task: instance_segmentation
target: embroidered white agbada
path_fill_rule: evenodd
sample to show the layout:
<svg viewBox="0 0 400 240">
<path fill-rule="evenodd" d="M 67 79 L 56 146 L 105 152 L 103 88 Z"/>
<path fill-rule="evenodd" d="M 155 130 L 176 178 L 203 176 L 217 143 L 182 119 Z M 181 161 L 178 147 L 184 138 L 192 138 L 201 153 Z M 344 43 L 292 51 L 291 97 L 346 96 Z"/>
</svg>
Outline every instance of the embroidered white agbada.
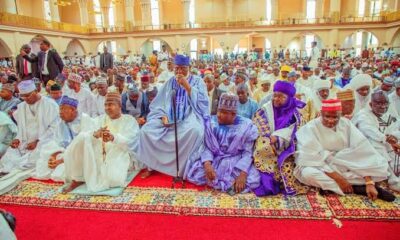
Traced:
<svg viewBox="0 0 400 240">
<path fill-rule="evenodd" d="M 94 192 L 102 191 L 114 187 L 124 187 L 128 175 L 128 171 L 132 168 L 139 169 L 140 165 L 136 158 L 136 154 L 133 150 L 137 143 L 139 132 L 139 127 L 136 121 L 132 116 L 123 114 L 117 119 L 111 119 L 105 114 L 94 119 L 93 127 L 96 131 L 101 127 L 107 126 L 111 133 L 114 137 L 114 141 L 105 143 L 105 156 L 103 153 L 102 140 L 93 137 L 94 131 L 82 132 L 72 141 L 64 153 L 65 177 L 66 183 L 72 180 L 85 182 L 89 191 Z"/>
<path fill-rule="evenodd" d="M 34 168 L 35 166 L 43 145 L 53 138 L 53 133 L 59 122 L 59 107 L 56 102 L 52 99 L 42 96 L 39 101 L 32 105 L 29 105 L 25 102 L 20 103 L 17 110 L 12 114 L 17 123 L 17 134 L 16 139 L 20 140 L 19 148 L 15 149 L 9 147 L 0 162 L 0 172 L 9 172 L 14 169 L 27 169 Z M 26 145 L 36 140 L 39 140 L 36 148 L 32 151 L 26 149 Z"/>
<path fill-rule="evenodd" d="M 36 164 L 36 169 L 34 177 L 40 179 L 51 179 L 57 181 L 64 181 L 65 178 L 64 173 L 65 168 L 63 163 L 59 165 L 54 169 L 50 169 L 48 166 L 48 160 L 50 159 L 51 155 L 57 152 L 61 152 L 57 155 L 57 159 L 64 159 L 64 153 L 69 145 L 77 135 L 81 132 L 89 131 L 93 131 L 93 120 L 87 115 L 83 113 L 81 116 L 77 116 L 76 119 L 68 123 L 62 120 L 59 123 L 54 133 L 54 137 L 47 143 L 42 146 L 42 150 Z"/>
<path fill-rule="evenodd" d="M 358 129 L 347 119 L 341 118 L 335 128 L 328 128 L 323 125 L 320 117 L 311 121 L 300 129 L 297 133 L 298 148 L 296 160 L 296 167 L 294 173 L 295 177 L 301 182 L 305 184 L 321 188 L 325 190 L 329 190 L 341 195 L 344 195 L 338 184 L 331 178 L 324 172 L 336 172 L 345 178 L 351 185 L 361 185 L 366 183 L 363 177 L 369 176 L 376 182 L 387 179 L 388 173 L 388 163 L 371 145 Z"/>
<path fill-rule="evenodd" d="M 69 88 L 65 88 L 65 92 L 63 89 L 63 95 L 78 100 L 79 104 L 78 105 L 78 112 L 80 113 L 84 113 L 92 117 L 96 117 L 96 105 L 94 101 L 94 97 L 90 90 L 82 86 L 79 92 L 75 92 L 74 90 Z"/>
<path fill-rule="evenodd" d="M 387 113 L 378 118 L 370 109 L 363 109 L 357 114 L 358 116 L 354 118 L 354 123 L 356 126 L 364 135 L 370 142 L 371 144 L 382 157 L 384 157 L 389 164 L 389 169 L 388 167 L 389 175 L 388 181 L 390 188 L 400 192 L 400 166 L 399 159 L 400 161 L 400 156 L 393 151 L 391 146 L 386 141 L 386 134 L 394 135 L 400 140 L 400 122 L 395 119 L 390 113 Z"/>
</svg>

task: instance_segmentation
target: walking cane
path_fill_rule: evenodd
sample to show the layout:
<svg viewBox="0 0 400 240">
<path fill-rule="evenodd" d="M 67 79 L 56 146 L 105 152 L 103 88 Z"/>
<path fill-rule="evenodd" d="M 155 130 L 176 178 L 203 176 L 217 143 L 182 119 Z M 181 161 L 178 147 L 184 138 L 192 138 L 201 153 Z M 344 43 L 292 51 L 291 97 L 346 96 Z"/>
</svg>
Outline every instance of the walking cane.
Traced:
<svg viewBox="0 0 400 240">
<path fill-rule="evenodd" d="M 176 164 L 176 175 L 173 179 L 172 186 L 171 188 L 175 188 L 175 184 L 180 182 L 182 186 L 182 188 L 185 188 L 185 183 L 182 177 L 179 176 L 179 161 L 178 140 L 177 121 L 176 100 L 176 89 L 172 90 L 172 101 L 173 109 L 174 123 L 175 143 Z"/>
</svg>

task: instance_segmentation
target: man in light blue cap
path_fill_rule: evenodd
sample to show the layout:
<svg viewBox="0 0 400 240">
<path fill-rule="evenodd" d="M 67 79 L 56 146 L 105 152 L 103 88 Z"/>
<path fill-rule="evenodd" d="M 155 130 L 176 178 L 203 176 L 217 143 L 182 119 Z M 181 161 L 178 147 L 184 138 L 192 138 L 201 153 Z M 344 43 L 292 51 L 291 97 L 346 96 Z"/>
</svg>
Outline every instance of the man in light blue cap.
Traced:
<svg viewBox="0 0 400 240">
<path fill-rule="evenodd" d="M 387 95 L 391 94 L 395 89 L 393 88 L 394 84 L 394 79 L 391 77 L 388 76 L 384 78 L 381 85 L 375 88 L 375 90 L 379 89 L 385 92 L 386 92 Z"/>
<path fill-rule="evenodd" d="M 202 79 L 196 76 L 190 74 L 190 61 L 189 57 L 182 55 L 176 55 L 175 60 L 175 76 L 168 80 L 160 90 L 150 106 L 150 112 L 147 118 L 146 124 L 142 127 L 140 135 L 140 142 L 138 154 L 139 158 L 147 167 L 171 176 L 177 176 L 175 149 L 175 139 L 174 126 L 173 121 L 177 122 L 178 141 L 179 149 L 178 153 L 179 157 L 179 170 L 178 175 L 184 178 L 186 164 L 189 159 L 198 159 L 204 148 L 203 140 L 204 138 L 204 122 L 209 116 L 208 98 L 206 87 Z M 174 119 L 174 114 L 173 107 L 176 103 L 176 113 L 177 119 Z M 150 171 L 143 173 L 142 177 L 146 177 L 150 175 Z"/>
</svg>

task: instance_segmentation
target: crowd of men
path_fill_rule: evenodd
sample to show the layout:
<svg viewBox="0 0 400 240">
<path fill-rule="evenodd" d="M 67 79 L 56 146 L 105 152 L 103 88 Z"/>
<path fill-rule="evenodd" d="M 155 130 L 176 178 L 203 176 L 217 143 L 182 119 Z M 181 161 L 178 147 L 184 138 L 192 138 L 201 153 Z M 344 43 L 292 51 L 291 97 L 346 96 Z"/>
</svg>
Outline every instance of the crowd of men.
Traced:
<svg viewBox="0 0 400 240">
<path fill-rule="evenodd" d="M 68 184 L 63 192 L 68 192 L 85 183 L 90 191 L 96 192 L 124 185 L 130 171 L 144 169 L 140 177 L 150 177 L 154 171 L 181 178 L 198 185 L 207 185 L 217 190 L 231 194 L 251 192 L 258 196 L 282 194 L 289 195 L 301 194 L 314 189 L 333 192 L 341 195 L 351 193 L 364 195 L 373 200 L 395 201 L 394 191 L 400 191 L 400 116 L 400 62 L 396 56 L 339 57 L 322 57 L 315 42 L 309 59 L 260 60 L 240 56 L 235 59 L 224 59 L 205 62 L 193 60 L 184 55 L 162 52 L 162 58 L 157 57 L 157 53 L 141 64 L 129 65 L 114 65 L 113 57 L 106 49 L 100 56 L 100 66 L 64 65 L 58 53 L 44 40 L 37 55 L 31 53 L 29 45 L 24 45 L 17 59 L 16 68 L 1 68 L 0 115 L 0 173 L 8 180 L 26 170 L 33 178 L 63 181 Z M 179 172 L 176 166 L 176 150 L 179 157 Z"/>
</svg>

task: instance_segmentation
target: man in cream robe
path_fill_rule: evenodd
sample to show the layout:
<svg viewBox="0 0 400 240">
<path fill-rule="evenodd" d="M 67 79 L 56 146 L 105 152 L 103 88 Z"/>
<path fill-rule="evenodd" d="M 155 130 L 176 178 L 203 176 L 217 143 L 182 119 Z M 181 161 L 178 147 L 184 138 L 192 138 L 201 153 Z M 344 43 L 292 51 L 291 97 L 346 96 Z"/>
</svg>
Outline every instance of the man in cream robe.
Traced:
<svg viewBox="0 0 400 240">
<path fill-rule="evenodd" d="M 0 161 L 0 172 L 7 173 L 15 169 L 33 169 L 35 166 L 43 145 L 53 138 L 53 133 L 59 121 L 59 108 L 56 102 L 49 98 L 43 97 L 37 92 L 35 84 L 32 80 L 26 80 L 21 82 L 18 86 L 20 93 L 20 97 L 25 101 L 18 105 L 18 109 L 12 114 L 17 123 L 18 128 L 16 138 L 11 142 L 11 146 L 7 151 Z"/>
<path fill-rule="evenodd" d="M 64 96 L 61 101 L 60 106 L 60 116 L 61 120 L 55 130 L 53 139 L 46 144 L 44 144 L 36 165 L 36 169 L 34 177 L 40 179 L 50 179 L 57 181 L 64 181 L 64 152 L 75 137 L 81 132 L 91 130 L 93 125 L 92 120 L 89 116 L 83 113 L 79 114 L 77 110 L 78 104 L 78 100 Z"/>
<path fill-rule="evenodd" d="M 388 183 L 390 188 L 396 191 L 400 191 L 400 166 L 399 162 L 400 156 L 400 146 L 397 141 L 400 137 L 400 122 L 388 111 L 389 101 L 387 95 L 382 91 L 377 91 L 372 94 L 370 103 L 371 109 L 364 109 L 360 111 L 354 119 L 354 123 L 359 130 L 361 131 L 378 153 L 388 161 L 389 165 L 388 169 L 389 173 Z"/>
<path fill-rule="evenodd" d="M 95 118 L 93 126 L 96 131 L 81 132 L 71 143 L 64 153 L 65 175 L 66 182 L 71 184 L 63 192 L 69 192 L 85 182 L 90 192 L 99 192 L 114 187 L 124 187 L 130 169 L 139 169 L 140 165 L 137 161 L 133 150 L 137 142 L 139 131 L 139 127 L 136 121 L 132 116 L 121 113 L 121 97 L 119 93 L 115 92 L 110 92 L 106 95 L 105 108 L 106 114 Z"/>
<path fill-rule="evenodd" d="M 99 116 L 105 114 L 104 104 L 105 102 L 105 97 L 108 91 L 107 77 L 99 76 L 96 80 L 96 84 L 97 88 L 93 98 L 94 98 L 94 107 L 95 109 L 94 116 Z"/>
<path fill-rule="evenodd" d="M 375 185 L 374 183 L 387 179 L 388 173 L 387 174 L 388 165 L 386 160 L 376 152 L 369 142 L 355 126 L 348 119 L 340 117 L 341 113 L 341 104 L 339 99 L 333 100 L 324 100 L 321 109 L 321 117 L 313 120 L 301 128 L 296 135 L 298 143 L 296 166 L 294 173 L 295 177 L 302 183 L 334 192 L 341 195 L 354 192 L 358 194 L 367 195 L 372 199 L 388 197 L 384 199 L 390 201 L 394 201 L 395 197 L 389 193 Z"/>
<path fill-rule="evenodd" d="M 83 78 L 76 74 L 71 73 L 68 77 L 68 88 L 64 89 L 63 90 L 63 95 L 72 98 L 77 99 L 79 102 L 79 107 L 78 109 L 79 113 L 85 113 L 92 117 L 96 116 L 96 109 L 93 95 L 90 91 L 89 89 L 82 87 L 82 79 Z"/>
</svg>

